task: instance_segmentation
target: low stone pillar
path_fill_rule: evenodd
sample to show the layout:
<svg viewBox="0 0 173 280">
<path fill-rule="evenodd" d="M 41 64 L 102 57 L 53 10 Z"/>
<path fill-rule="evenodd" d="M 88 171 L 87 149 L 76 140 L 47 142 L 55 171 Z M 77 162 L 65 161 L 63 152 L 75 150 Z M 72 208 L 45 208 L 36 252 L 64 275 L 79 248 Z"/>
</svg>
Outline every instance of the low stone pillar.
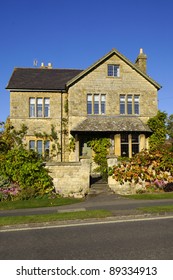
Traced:
<svg viewBox="0 0 173 280">
<path fill-rule="evenodd" d="M 108 185 L 112 190 L 115 184 L 115 180 L 111 174 L 109 177 L 109 172 L 110 168 L 112 168 L 118 164 L 118 159 L 116 155 L 108 155 L 107 157 L 108 173 Z"/>
<path fill-rule="evenodd" d="M 108 155 L 107 158 L 108 169 L 110 167 L 116 166 L 118 164 L 118 160 L 117 156 L 113 155 Z"/>
<path fill-rule="evenodd" d="M 81 156 L 80 158 L 81 166 L 82 178 L 84 185 L 84 187 L 88 193 L 90 185 L 90 181 L 91 165 L 91 161 L 90 157 L 86 156 Z"/>
</svg>

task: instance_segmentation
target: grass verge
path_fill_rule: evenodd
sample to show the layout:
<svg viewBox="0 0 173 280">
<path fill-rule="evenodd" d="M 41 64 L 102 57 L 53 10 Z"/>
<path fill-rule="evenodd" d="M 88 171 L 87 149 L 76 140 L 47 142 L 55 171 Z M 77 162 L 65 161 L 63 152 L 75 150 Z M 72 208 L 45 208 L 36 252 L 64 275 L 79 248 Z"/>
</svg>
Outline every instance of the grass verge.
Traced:
<svg viewBox="0 0 173 280">
<path fill-rule="evenodd" d="M 126 195 L 122 197 L 133 199 L 146 200 L 166 199 L 173 199 L 173 192 L 169 193 L 146 193 L 142 194 Z"/>
<path fill-rule="evenodd" d="M 162 213 L 173 212 L 173 205 L 167 205 L 163 206 L 157 206 L 141 207 L 137 209 L 145 213 Z"/>
<path fill-rule="evenodd" d="M 0 210 L 4 210 L 21 209 L 31 208 L 48 207 L 59 206 L 71 204 L 72 204 L 84 201 L 82 200 L 84 199 L 67 198 L 57 197 L 59 198 L 51 199 L 46 198 L 40 199 L 21 200 L 2 202 L 0 202 Z"/>
<path fill-rule="evenodd" d="M 110 211 L 104 210 L 90 210 L 88 211 L 71 212 L 61 213 L 50 214 L 38 215 L 18 216 L 14 216 L 2 217 L 0 219 L 0 226 L 11 225 L 21 224 L 36 223 L 51 222 L 55 221 L 70 220 L 82 219 L 97 218 L 104 218 L 112 216 L 112 214 Z"/>
</svg>

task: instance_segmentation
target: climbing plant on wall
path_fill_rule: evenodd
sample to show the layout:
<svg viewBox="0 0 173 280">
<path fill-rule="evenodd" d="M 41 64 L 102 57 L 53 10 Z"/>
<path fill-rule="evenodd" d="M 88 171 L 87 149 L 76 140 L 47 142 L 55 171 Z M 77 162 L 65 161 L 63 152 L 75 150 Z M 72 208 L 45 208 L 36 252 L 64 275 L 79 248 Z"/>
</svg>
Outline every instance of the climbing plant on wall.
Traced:
<svg viewBox="0 0 173 280">
<path fill-rule="evenodd" d="M 90 140 L 87 144 L 93 149 L 94 153 L 94 162 L 99 165 L 99 170 L 104 179 L 108 178 L 107 177 L 107 158 L 106 158 L 109 152 L 109 147 L 111 146 L 110 139 L 106 138 L 97 138 Z"/>
</svg>

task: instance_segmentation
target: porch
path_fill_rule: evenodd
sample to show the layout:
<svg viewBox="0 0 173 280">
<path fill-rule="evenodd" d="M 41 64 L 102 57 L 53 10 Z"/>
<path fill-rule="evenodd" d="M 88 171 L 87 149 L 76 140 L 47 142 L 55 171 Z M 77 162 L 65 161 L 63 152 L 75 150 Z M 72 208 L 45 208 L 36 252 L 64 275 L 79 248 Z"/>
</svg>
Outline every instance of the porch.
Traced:
<svg viewBox="0 0 173 280">
<path fill-rule="evenodd" d="M 112 155 L 124 157 L 131 157 L 137 153 L 144 149 L 148 149 L 149 146 L 148 139 L 152 132 L 146 124 L 142 122 L 140 118 L 138 117 L 114 116 L 115 117 L 107 116 L 88 116 L 86 119 L 71 129 L 71 133 L 75 139 L 75 151 L 74 160 L 78 162 L 81 155 L 89 156 L 92 162 L 93 152 L 87 143 L 93 139 L 106 138 L 110 139 L 110 143 L 109 154 Z"/>
</svg>

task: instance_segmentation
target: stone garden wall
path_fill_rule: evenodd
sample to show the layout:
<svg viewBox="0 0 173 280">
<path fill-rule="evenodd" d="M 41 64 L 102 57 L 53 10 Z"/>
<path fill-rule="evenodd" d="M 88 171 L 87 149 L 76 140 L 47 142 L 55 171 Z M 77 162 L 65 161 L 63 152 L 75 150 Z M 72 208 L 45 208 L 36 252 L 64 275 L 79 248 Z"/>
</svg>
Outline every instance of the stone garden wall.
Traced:
<svg viewBox="0 0 173 280">
<path fill-rule="evenodd" d="M 108 185 L 111 190 L 117 194 L 123 195 L 134 194 L 140 190 L 145 189 L 145 182 L 140 181 L 142 182 L 135 184 L 137 183 L 131 182 L 124 182 L 124 184 L 119 184 L 121 183 L 117 181 L 113 178 L 112 174 L 111 176 L 108 176 Z M 112 168 L 112 167 L 117 165 L 118 164 L 118 160 L 116 156 L 108 156 L 107 158 L 108 168 Z"/>
<path fill-rule="evenodd" d="M 50 170 L 50 175 L 53 179 L 53 181 L 56 192 L 65 197 L 71 197 L 82 198 L 88 193 L 90 184 L 90 160 L 86 158 L 81 158 L 79 162 L 50 162 L 46 163 L 46 167 Z"/>
</svg>

